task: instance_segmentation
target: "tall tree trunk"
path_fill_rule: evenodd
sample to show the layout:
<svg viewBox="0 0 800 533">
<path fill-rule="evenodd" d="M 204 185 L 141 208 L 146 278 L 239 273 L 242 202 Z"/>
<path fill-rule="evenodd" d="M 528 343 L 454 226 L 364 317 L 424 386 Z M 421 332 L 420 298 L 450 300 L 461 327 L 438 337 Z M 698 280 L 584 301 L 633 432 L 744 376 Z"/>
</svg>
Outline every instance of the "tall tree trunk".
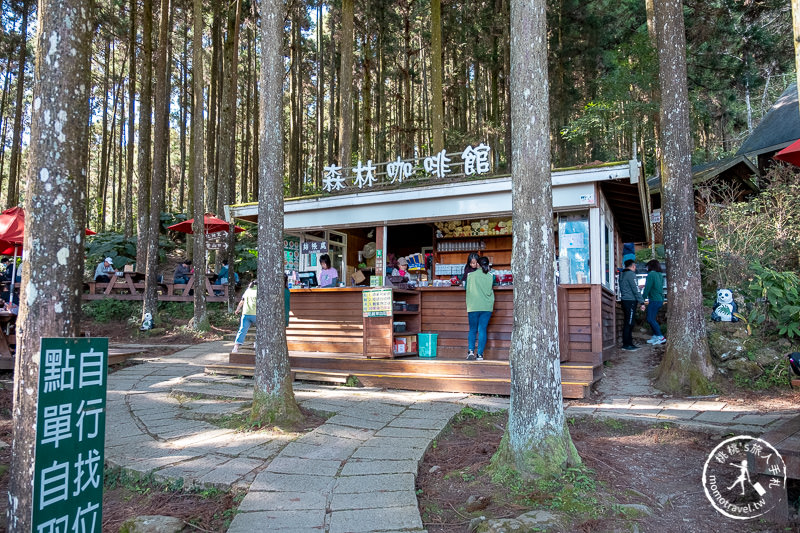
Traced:
<svg viewBox="0 0 800 533">
<path fill-rule="evenodd" d="M 282 47 L 284 14 L 282 0 L 260 0 L 262 61 L 260 78 L 262 115 L 260 119 L 262 132 L 260 149 L 262 163 L 260 169 L 258 257 L 258 279 L 257 324 L 253 401 L 251 420 L 264 424 L 293 423 L 303 418 L 293 394 L 284 322 L 283 231 L 283 159 L 282 141 L 283 53 Z"/>
<path fill-rule="evenodd" d="M 376 114 L 375 120 L 377 124 L 375 153 L 376 157 L 376 161 L 383 162 L 389 160 L 386 156 L 386 132 L 385 75 L 384 52 L 383 48 L 385 28 L 383 24 L 383 17 L 386 12 L 382 4 L 379 8 L 376 24 L 377 38 L 377 91 Z"/>
<path fill-rule="evenodd" d="M 0 182 L 0 191 L 3 190 L 4 173 L 5 151 L 6 140 L 7 120 L 5 120 L 5 112 L 7 99 L 9 91 L 11 73 L 10 68 L 11 60 L 9 56 L 6 62 L 6 67 L 3 86 L 2 98 L 0 98 Z"/>
<path fill-rule="evenodd" d="M 411 48 L 411 4 L 410 0 L 406 0 L 403 6 L 403 40 L 404 52 L 402 73 L 403 93 L 401 110 L 403 118 L 401 153 L 404 158 L 413 157 L 413 139 L 414 131 L 412 109 L 411 80 L 411 68 L 410 59 L 413 52 Z"/>
<path fill-rule="evenodd" d="M 19 171 L 21 160 L 22 124 L 23 104 L 25 72 L 27 57 L 27 35 L 28 15 L 30 8 L 30 0 L 23 0 L 21 4 L 22 18 L 20 29 L 20 50 L 16 90 L 16 102 L 9 178 L 6 207 L 10 208 L 18 205 L 19 195 Z"/>
<path fill-rule="evenodd" d="M 794 46 L 795 54 L 796 80 L 797 86 L 800 87 L 800 0 L 792 0 L 791 2 L 793 25 Z"/>
<path fill-rule="evenodd" d="M 352 130 L 352 92 L 353 76 L 354 20 L 354 0 L 342 0 L 342 12 L 341 35 L 340 39 L 341 59 L 339 86 L 340 99 L 339 134 L 339 163 L 343 168 L 351 165 Z"/>
<path fill-rule="evenodd" d="M 150 226 L 150 209 L 152 166 L 151 161 L 153 92 L 152 91 L 153 60 L 152 41 L 152 23 L 153 17 L 152 0 L 143 0 L 142 29 L 142 78 L 141 82 L 138 141 L 138 184 L 137 199 L 138 203 L 137 224 L 137 241 L 136 264 L 137 268 L 140 272 L 146 268 Z M 158 232 L 158 224 L 152 230 Z"/>
<path fill-rule="evenodd" d="M 328 17 L 329 22 L 331 39 L 331 48 L 329 53 L 330 59 L 329 72 L 330 70 L 329 91 L 329 103 L 328 107 L 329 125 L 327 139 L 327 150 L 328 158 L 325 164 L 338 161 L 338 150 L 334 151 L 335 143 L 335 136 L 338 128 L 334 127 L 336 114 L 335 113 L 337 99 L 337 79 L 336 56 L 335 33 L 333 17 Z"/>
<path fill-rule="evenodd" d="M 120 117 L 119 140 L 117 148 L 117 154 L 114 168 L 116 172 L 116 195 L 117 201 L 114 212 L 114 220 L 113 227 L 116 232 L 121 228 L 124 214 L 122 208 L 124 195 L 122 189 L 124 181 L 123 175 L 125 152 L 126 125 L 125 94 L 122 90 L 124 81 L 120 80 L 121 99 L 120 102 Z"/>
<path fill-rule="evenodd" d="M 321 185 L 323 170 L 325 165 L 324 140 L 323 136 L 324 132 L 324 44 L 323 39 L 324 35 L 323 20 L 323 0 L 318 1 L 316 17 L 317 24 L 317 79 L 316 126 L 316 168 L 314 174 L 314 184 L 318 189 Z M 332 117 L 329 117 L 329 121 L 332 121 Z"/>
<path fill-rule="evenodd" d="M 105 53 L 104 57 L 105 61 L 104 67 L 102 97 L 102 137 L 101 146 L 100 177 L 98 187 L 96 203 L 96 212 L 98 228 L 101 232 L 105 231 L 106 205 L 106 196 L 108 176 L 109 137 L 108 118 L 108 108 L 109 74 L 111 63 L 111 36 L 105 39 Z"/>
<path fill-rule="evenodd" d="M 193 0 L 192 84 L 193 103 L 192 118 L 192 141 L 193 149 L 191 153 L 192 160 L 193 206 L 193 246 L 199 253 L 194 254 L 194 264 L 196 272 L 202 274 L 206 269 L 205 252 L 205 236 L 203 220 L 204 216 L 204 162 L 203 135 L 204 131 L 203 116 L 204 101 L 203 96 L 204 81 L 203 74 L 203 0 Z M 207 313 L 206 294 L 205 290 L 195 290 L 194 299 L 194 315 L 193 326 L 195 330 L 206 331 L 210 328 Z M 230 283 L 229 290 L 233 291 L 234 283 Z"/>
<path fill-rule="evenodd" d="M 511 0 L 512 147 L 515 170 L 512 181 L 513 242 L 512 269 L 515 278 L 514 295 L 515 314 L 509 357 L 511 372 L 511 394 L 508 425 L 499 448 L 492 460 L 495 467 L 508 466 L 517 470 L 525 478 L 559 476 L 569 467 L 580 464 L 580 459 L 570 437 L 564 416 L 559 359 L 558 309 L 552 259 L 555 255 L 552 221 L 552 196 L 550 166 L 549 110 L 545 0 Z"/>
<path fill-rule="evenodd" d="M 25 254 L 22 270 L 22 295 L 20 303 L 18 351 L 14 369 L 13 414 L 14 433 L 9 481 L 9 494 L 13 496 L 8 514 L 7 530 L 12 533 L 32 532 L 34 471 L 38 398 L 40 340 L 44 337 L 75 337 L 79 331 L 80 309 L 80 287 L 84 265 L 85 191 L 87 131 L 86 125 L 89 119 L 90 56 L 93 9 L 82 0 L 41 0 L 39 6 L 36 42 L 34 85 L 35 102 L 32 108 L 29 161 L 26 195 Z"/>
<path fill-rule="evenodd" d="M 663 142 L 662 191 L 664 218 L 664 243 L 670 271 L 668 324 L 669 334 L 666 351 L 657 372 L 656 387 L 671 393 L 689 392 L 693 395 L 705 394 L 710 390 L 708 379 L 713 376 L 713 367 L 710 360 L 702 301 L 700 269 L 697 247 L 691 164 L 690 113 L 687 84 L 686 49 L 682 0 L 664 0 L 655 3 L 655 19 L 657 28 L 659 68 L 659 78 L 661 89 L 661 130 Z"/>
<path fill-rule="evenodd" d="M 218 117 L 217 112 L 219 101 L 219 86 L 221 82 L 220 70 L 221 24 L 221 8 L 222 2 L 213 2 L 213 18 L 211 30 L 212 51 L 210 85 L 208 105 L 208 118 L 206 144 L 207 153 L 206 166 L 206 185 L 208 196 L 206 202 L 208 212 L 216 210 L 217 204 L 217 139 L 216 130 Z"/>
<path fill-rule="evenodd" d="M 238 83 L 238 59 L 241 0 L 236 0 L 234 12 L 229 15 L 225 55 L 228 61 L 224 69 L 226 74 L 223 86 L 223 99 L 222 126 L 220 132 L 221 145 L 219 155 L 220 159 L 218 213 L 224 213 L 224 205 L 233 203 L 234 191 L 236 181 L 235 154 L 236 120 Z M 235 234 L 231 230 L 227 237 L 227 248 L 223 257 L 228 259 L 232 269 L 234 266 L 234 250 Z M 235 292 L 231 289 L 228 294 L 228 311 L 233 313 Z"/>
<path fill-rule="evenodd" d="M 372 68 L 372 32 L 366 32 L 364 37 L 363 46 L 363 86 L 362 90 L 363 110 L 362 114 L 363 118 L 363 147 L 361 151 L 362 159 L 369 160 L 373 160 L 372 145 L 373 141 L 372 136 Z"/>
<path fill-rule="evenodd" d="M 134 168 L 134 153 L 135 145 L 134 141 L 136 90 L 136 12 L 138 4 L 138 0 L 130 0 L 129 9 L 130 13 L 129 58 L 130 63 L 129 70 L 128 91 L 129 105 L 127 145 L 126 188 L 124 234 L 127 239 L 133 236 L 133 190 Z M 141 268 L 142 263 L 137 263 L 137 267 Z"/>
<path fill-rule="evenodd" d="M 431 115 L 433 153 L 440 153 L 444 148 L 444 139 L 443 135 L 444 117 L 442 86 L 443 81 L 442 64 L 442 45 L 441 0 L 431 0 L 431 86 L 432 90 Z"/>
<path fill-rule="evenodd" d="M 252 161 L 251 190 L 251 195 L 252 201 L 258 201 L 260 187 L 259 183 L 260 163 L 260 102 L 260 90 L 259 83 L 254 80 L 253 87 L 253 112 L 252 117 L 254 117 L 253 128 Z M 256 57 L 254 57 L 254 76 L 257 76 L 260 65 Z"/>
<path fill-rule="evenodd" d="M 655 19 L 654 0 L 645 0 L 646 10 L 646 15 L 649 40 L 654 50 L 658 50 L 658 33 Z M 651 116 L 651 121 L 653 125 L 654 153 L 654 159 L 659 165 L 662 160 L 662 154 L 661 145 L 662 147 L 660 116 L 658 112 L 653 112 Z M 650 94 L 651 101 L 656 102 L 660 102 L 661 98 L 658 85 L 654 84 Z M 661 175 L 661 169 L 657 167 L 657 174 L 662 180 L 663 187 L 663 178 Z"/>
<path fill-rule="evenodd" d="M 301 21 L 301 12 L 296 6 L 292 11 L 291 22 L 290 65 L 290 96 L 289 151 L 288 155 L 289 163 L 289 197 L 297 197 L 301 191 L 301 138 L 303 110 L 302 102 L 301 69 L 302 56 L 301 45 L 301 33 L 300 29 Z"/>
<path fill-rule="evenodd" d="M 246 39 L 247 39 L 247 48 L 245 90 L 245 101 L 244 116 L 242 121 L 244 130 L 241 159 L 242 176 L 241 187 L 241 202 L 249 202 L 250 159 L 251 133 L 252 117 L 254 116 L 252 112 L 251 102 L 253 79 L 254 75 L 251 65 L 253 41 L 252 26 L 248 24 Z"/>
<path fill-rule="evenodd" d="M 157 295 L 158 243 L 160 232 L 160 216 L 164 203 L 164 184 L 166 180 L 167 168 L 168 126 L 166 113 L 164 111 L 169 95 L 168 65 L 167 60 L 169 41 L 170 15 L 171 5 L 170 0 L 162 0 L 159 15 L 159 36 L 155 70 L 156 86 L 154 107 L 155 111 L 153 167 L 151 189 L 149 226 L 147 246 L 145 287 L 142 317 L 149 313 L 154 320 L 157 316 Z M 197 290 L 203 290 L 205 271 L 196 271 L 195 279 Z"/>
<path fill-rule="evenodd" d="M 187 153 L 186 148 L 187 141 L 188 109 L 190 106 L 188 92 L 188 36 L 189 28 L 188 9 L 184 9 L 184 27 L 183 50 L 181 72 L 181 95 L 180 99 L 182 103 L 180 110 L 180 120 L 181 126 L 179 135 L 180 143 L 180 177 L 178 201 L 177 209 L 184 213 L 186 209 L 185 200 L 186 176 Z"/>
</svg>

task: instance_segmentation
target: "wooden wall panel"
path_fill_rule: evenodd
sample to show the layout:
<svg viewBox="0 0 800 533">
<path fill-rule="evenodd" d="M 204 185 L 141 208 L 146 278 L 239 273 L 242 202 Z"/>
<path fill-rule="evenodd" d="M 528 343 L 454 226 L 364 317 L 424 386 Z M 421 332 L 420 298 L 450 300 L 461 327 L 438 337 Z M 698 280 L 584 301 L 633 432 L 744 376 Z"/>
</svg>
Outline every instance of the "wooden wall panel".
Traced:
<svg viewBox="0 0 800 533">
<path fill-rule="evenodd" d="M 465 291 L 461 288 L 446 288 L 421 289 L 421 332 L 426 333 L 438 333 L 437 349 L 439 358 L 465 358 L 467 353 L 468 323 L 465 298 Z M 508 360 L 511 332 L 513 325 L 513 290 L 501 288 L 495 290 L 495 304 L 493 313 L 487 332 L 487 344 L 484 356 L 487 360 Z"/>
</svg>

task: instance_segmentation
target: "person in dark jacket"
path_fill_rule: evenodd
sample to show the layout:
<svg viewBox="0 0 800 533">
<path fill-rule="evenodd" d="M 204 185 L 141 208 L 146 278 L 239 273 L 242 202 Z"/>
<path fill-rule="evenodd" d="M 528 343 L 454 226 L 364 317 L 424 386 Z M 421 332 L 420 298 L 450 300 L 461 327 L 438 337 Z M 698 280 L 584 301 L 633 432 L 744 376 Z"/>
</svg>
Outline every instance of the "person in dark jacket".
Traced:
<svg viewBox="0 0 800 533">
<path fill-rule="evenodd" d="M 477 252 L 471 252 L 468 256 L 461 278 L 462 285 L 465 285 L 467 277 L 470 273 L 475 271 L 479 269 L 478 261 L 480 257 Z"/>
<path fill-rule="evenodd" d="M 638 289 L 635 272 L 636 268 L 634 260 L 629 259 L 624 262 L 624 270 L 620 273 L 619 280 L 620 294 L 623 311 L 622 349 L 630 351 L 637 350 L 637 346 L 633 344 L 632 334 L 635 314 L 637 303 L 644 309 L 644 301 Z"/>
</svg>

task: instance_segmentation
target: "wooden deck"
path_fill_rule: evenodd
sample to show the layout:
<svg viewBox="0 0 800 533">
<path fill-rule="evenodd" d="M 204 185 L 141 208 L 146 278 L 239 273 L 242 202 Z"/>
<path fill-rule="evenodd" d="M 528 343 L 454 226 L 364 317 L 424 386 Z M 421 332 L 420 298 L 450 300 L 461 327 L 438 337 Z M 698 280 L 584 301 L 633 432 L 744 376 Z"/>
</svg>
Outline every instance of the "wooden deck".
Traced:
<svg viewBox="0 0 800 533">
<path fill-rule="evenodd" d="M 488 339 L 483 362 L 465 361 L 468 323 L 463 289 L 459 287 L 425 288 L 413 292 L 419 303 L 419 311 L 385 318 L 389 327 L 392 320 L 405 320 L 414 331 L 394 334 L 412 336 L 421 332 L 436 332 L 438 357 L 430 359 L 394 354 L 386 346 L 387 356 L 373 354 L 367 319 L 363 319 L 361 294 L 359 289 L 323 289 L 292 291 L 290 323 L 286 333 L 291 369 L 297 379 L 342 383 L 355 377 L 362 385 L 415 390 L 510 395 L 509 351 L 514 320 L 512 287 L 501 287 L 495 290 L 495 308 L 487 332 Z M 563 397 L 572 399 L 588 397 L 592 384 L 601 378 L 604 355 L 614 348 L 615 317 L 613 293 L 597 285 L 559 286 L 559 328 L 561 332 L 561 368 Z M 229 363 L 208 366 L 206 371 L 224 374 L 252 376 L 254 367 L 253 334 L 252 329 L 247 342 L 238 354 L 230 354 Z M 397 299 L 409 299 L 401 290 Z"/>
<path fill-rule="evenodd" d="M 390 359 L 368 359 L 360 355 L 314 352 L 289 351 L 291 370 L 295 379 L 321 382 L 344 383 L 350 378 L 355 378 L 363 386 L 411 390 L 506 395 L 510 395 L 510 369 L 508 361 L 467 361 L 463 359 L 405 357 Z M 589 384 L 599 378 L 599 365 L 575 363 L 562 363 L 562 390 L 565 398 L 583 398 L 589 394 Z M 252 376 L 254 372 L 255 356 L 251 342 L 246 342 L 238 353 L 230 354 L 228 363 L 205 366 L 205 372 L 227 375 Z"/>
</svg>

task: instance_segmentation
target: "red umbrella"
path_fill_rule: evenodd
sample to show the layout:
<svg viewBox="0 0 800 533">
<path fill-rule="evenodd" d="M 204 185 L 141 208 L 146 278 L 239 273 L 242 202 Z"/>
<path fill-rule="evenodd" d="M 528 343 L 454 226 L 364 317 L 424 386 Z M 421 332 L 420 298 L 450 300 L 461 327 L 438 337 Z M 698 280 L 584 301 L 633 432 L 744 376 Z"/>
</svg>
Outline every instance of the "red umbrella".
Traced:
<svg viewBox="0 0 800 533">
<path fill-rule="evenodd" d="M 775 160 L 776 159 L 781 160 L 787 162 L 796 166 L 800 166 L 800 140 L 796 141 L 773 156 Z"/>
<path fill-rule="evenodd" d="M 206 214 L 204 217 L 204 229 L 205 233 L 215 233 L 224 231 L 227 232 L 230 228 L 230 224 L 224 220 L 218 218 L 211 214 Z M 192 225 L 195 219 L 191 219 L 169 226 L 168 229 L 180 232 L 192 234 L 193 232 Z M 237 233 L 245 231 L 243 227 L 235 226 L 233 230 Z"/>
<path fill-rule="evenodd" d="M 98 233 L 88 228 L 86 228 L 85 231 L 85 235 L 95 235 Z"/>
<path fill-rule="evenodd" d="M 6 210 L 0 213 L 0 240 L 15 244 L 22 244 L 24 235 L 24 212 L 22 208 L 18 207 L 14 207 Z"/>
</svg>

